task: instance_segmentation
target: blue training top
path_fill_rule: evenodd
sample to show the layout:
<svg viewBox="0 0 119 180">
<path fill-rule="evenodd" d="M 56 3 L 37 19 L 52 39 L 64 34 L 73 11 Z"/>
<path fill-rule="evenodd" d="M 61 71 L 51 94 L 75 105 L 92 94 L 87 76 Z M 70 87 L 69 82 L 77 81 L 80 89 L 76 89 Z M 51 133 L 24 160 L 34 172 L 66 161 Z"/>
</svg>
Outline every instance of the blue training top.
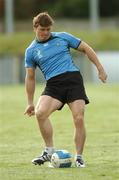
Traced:
<svg viewBox="0 0 119 180">
<path fill-rule="evenodd" d="M 53 77 L 55 76 L 66 72 L 79 71 L 79 69 L 74 65 L 70 52 L 70 47 L 75 49 L 78 48 L 78 47 L 81 42 L 81 40 L 75 37 L 68 33 L 64 32 L 53 32 L 52 31 L 51 36 L 47 41 L 41 42 L 35 39 L 26 50 L 25 55 L 25 67 L 28 68 L 35 68 L 38 66 L 41 70 L 46 80 L 48 80 Z"/>
</svg>

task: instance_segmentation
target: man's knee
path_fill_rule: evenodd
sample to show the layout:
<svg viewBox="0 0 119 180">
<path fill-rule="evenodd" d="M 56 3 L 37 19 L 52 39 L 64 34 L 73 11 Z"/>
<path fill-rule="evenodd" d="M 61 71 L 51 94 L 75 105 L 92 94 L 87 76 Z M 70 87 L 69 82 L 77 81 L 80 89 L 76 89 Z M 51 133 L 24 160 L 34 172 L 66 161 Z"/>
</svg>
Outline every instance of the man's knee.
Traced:
<svg viewBox="0 0 119 180">
<path fill-rule="evenodd" d="M 36 117 L 40 120 L 47 118 L 47 111 L 44 109 L 35 109 L 35 113 Z"/>
<path fill-rule="evenodd" d="M 76 114 L 72 117 L 74 118 L 74 122 L 76 126 L 84 126 L 84 115 L 82 114 Z"/>
</svg>

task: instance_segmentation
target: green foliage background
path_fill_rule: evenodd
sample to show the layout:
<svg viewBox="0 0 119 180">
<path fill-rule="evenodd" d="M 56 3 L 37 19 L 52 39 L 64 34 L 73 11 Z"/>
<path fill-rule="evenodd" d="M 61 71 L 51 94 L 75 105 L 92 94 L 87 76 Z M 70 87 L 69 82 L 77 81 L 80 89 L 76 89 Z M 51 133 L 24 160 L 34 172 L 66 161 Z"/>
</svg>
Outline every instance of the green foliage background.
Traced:
<svg viewBox="0 0 119 180">
<path fill-rule="evenodd" d="M 70 17 L 75 18 L 79 17 L 82 18 L 89 17 L 89 1 L 91 0 L 14 0 L 14 10 L 15 18 L 16 20 L 21 19 L 29 19 L 34 16 L 38 13 L 42 11 L 47 11 L 52 15 L 56 16 L 57 17 L 65 17 L 69 18 Z M 119 17 L 119 1 L 117 0 L 99 0 L 99 12 L 101 17 Z M 0 0 L 0 17 L 2 17 L 3 19 L 4 13 L 4 6 L 5 0 Z"/>
<path fill-rule="evenodd" d="M 15 2 L 15 13 L 17 18 L 28 18 L 33 16 L 38 13 L 42 11 L 47 11 L 51 13 L 53 15 L 57 17 L 72 17 L 76 18 L 77 17 L 84 18 L 89 16 L 89 2 L 90 0 L 51 0 L 24 0 L 18 0 L 16 1 Z M 119 14 L 119 1 L 117 0 L 99 0 L 99 5 L 100 13 L 101 17 L 108 16 L 118 16 Z M 28 7 L 26 8 L 22 8 L 22 7 Z M 21 7 L 22 9 L 22 11 L 21 12 Z"/>
</svg>

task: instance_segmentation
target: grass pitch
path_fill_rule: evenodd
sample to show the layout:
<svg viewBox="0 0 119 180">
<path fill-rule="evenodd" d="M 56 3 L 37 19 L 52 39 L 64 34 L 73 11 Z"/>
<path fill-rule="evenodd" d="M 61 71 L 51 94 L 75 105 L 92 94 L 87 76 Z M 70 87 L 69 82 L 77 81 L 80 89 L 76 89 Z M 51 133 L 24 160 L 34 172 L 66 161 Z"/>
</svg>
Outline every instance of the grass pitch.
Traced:
<svg viewBox="0 0 119 180">
<path fill-rule="evenodd" d="M 86 168 L 82 169 L 71 167 L 73 168 L 62 168 L 56 169 L 48 168 L 46 164 L 42 166 L 35 166 L 31 164 L 31 160 L 41 152 L 44 146 L 42 139 L 37 126 L 37 123 L 34 117 L 29 118 L 23 114 L 26 104 L 24 86 L 1 86 L 0 89 L 0 179 L 4 180 L 71 180 L 73 179 L 78 180 L 82 179 L 83 180 L 119 180 L 119 85 L 101 84 L 98 85 L 86 85 L 87 93 L 90 99 L 90 104 L 86 106 L 85 118 L 87 133 L 87 139 L 84 152 L 84 158 L 86 162 Z M 63 110 L 55 112 L 51 117 L 54 130 L 54 140 L 56 148 L 61 149 L 68 149 L 74 156 L 75 152 L 73 140 L 74 128 L 71 115 L 69 110 L 66 105 Z M 43 88 L 42 86 L 37 86 L 37 92 L 36 90 L 35 100 L 37 99 L 41 92 Z"/>
</svg>

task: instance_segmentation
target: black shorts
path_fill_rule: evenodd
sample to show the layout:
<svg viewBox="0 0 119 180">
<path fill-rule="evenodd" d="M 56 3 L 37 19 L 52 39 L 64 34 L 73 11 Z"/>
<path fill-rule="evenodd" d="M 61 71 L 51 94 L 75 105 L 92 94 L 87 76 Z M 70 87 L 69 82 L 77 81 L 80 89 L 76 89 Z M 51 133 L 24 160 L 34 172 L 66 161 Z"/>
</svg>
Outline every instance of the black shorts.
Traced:
<svg viewBox="0 0 119 180">
<path fill-rule="evenodd" d="M 86 94 L 83 82 L 83 79 L 79 71 L 74 71 L 76 72 L 67 72 L 56 76 L 52 78 L 47 81 L 46 86 L 42 94 L 40 95 L 47 95 L 57 99 L 63 103 L 64 106 L 65 103 L 69 103 L 79 99 L 81 99 L 85 101 L 85 104 L 88 104 L 89 102 L 88 98 Z M 63 106 L 62 107 L 58 110 L 60 110 Z"/>
</svg>

